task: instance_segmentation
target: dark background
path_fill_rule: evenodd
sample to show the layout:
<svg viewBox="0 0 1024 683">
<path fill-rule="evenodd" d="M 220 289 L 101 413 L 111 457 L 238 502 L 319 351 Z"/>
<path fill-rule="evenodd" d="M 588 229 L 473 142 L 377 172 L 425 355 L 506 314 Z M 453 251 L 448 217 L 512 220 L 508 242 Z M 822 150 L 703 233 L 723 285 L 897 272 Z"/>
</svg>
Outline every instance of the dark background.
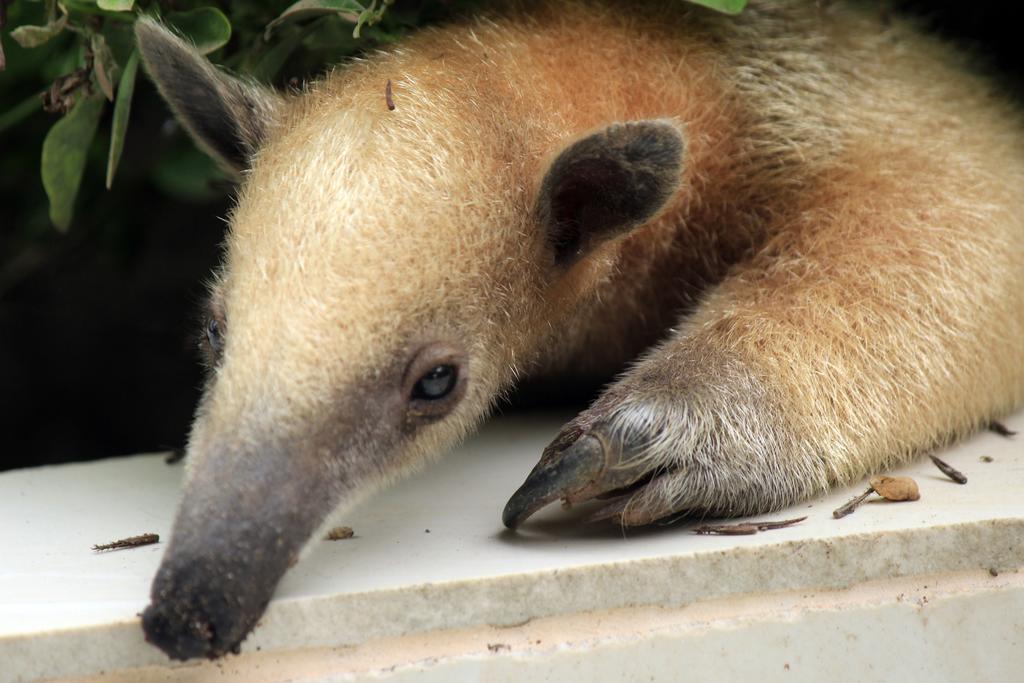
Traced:
<svg viewBox="0 0 1024 683">
<path fill-rule="evenodd" d="M 11 151 L 32 144 L 37 149 L 54 118 L 41 112 L 0 137 L 0 469 L 182 447 L 202 380 L 196 340 L 205 279 L 218 260 L 224 229 L 223 217 L 230 205 L 230 186 L 214 182 L 198 189 L 177 187 L 175 178 L 155 177 L 152 170 L 181 148 L 181 134 L 146 81 L 139 79 L 124 157 L 114 191 L 106 192 L 96 165 L 87 170 L 71 230 L 63 236 L 52 229 L 46 218 L 46 201 L 39 179 L 38 159 Z M 982 58 L 980 64 L 998 74 L 1008 93 L 1021 94 L 1022 58 L 1016 34 L 1018 23 L 1002 2 L 920 2 L 878 3 L 927 17 L 934 28 L 973 50 Z M 194 157 L 186 157 L 180 163 L 180 180 L 209 176 L 209 168 L 193 174 Z M 0 92 L 0 102 L 18 101 Z"/>
</svg>

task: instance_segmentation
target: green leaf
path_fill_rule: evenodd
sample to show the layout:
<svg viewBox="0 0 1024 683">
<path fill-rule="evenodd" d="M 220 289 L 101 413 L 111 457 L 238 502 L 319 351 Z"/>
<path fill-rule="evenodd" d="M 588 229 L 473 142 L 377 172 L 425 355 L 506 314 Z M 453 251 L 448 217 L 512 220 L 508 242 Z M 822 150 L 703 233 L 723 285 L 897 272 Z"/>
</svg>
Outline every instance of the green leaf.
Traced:
<svg viewBox="0 0 1024 683">
<path fill-rule="evenodd" d="M 86 160 L 87 151 L 96 131 L 104 103 L 103 99 L 98 97 L 87 97 L 82 99 L 60 120 L 50 129 L 43 143 L 41 168 L 42 182 L 50 203 L 50 219 L 60 232 L 64 232 L 70 227 L 74 203 L 80 184 Z"/>
<path fill-rule="evenodd" d="M 727 14 L 734 15 L 739 14 L 746 6 L 748 0 L 687 0 L 691 3 L 707 7 L 714 10 Z"/>
<path fill-rule="evenodd" d="M 90 15 L 101 16 L 114 21 L 127 22 L 134 22 L 135 18 L 133 13 L 106 10 L 97 4 L 96 0 L 60 0 L 59 5 L 68 12 L 79 12 Z M 73 26 L 77 23 L 73 20 Z"/>
<path fill-rule="evenodd" d="M 125 65 L 135 48 L 135 42 L 133 24 L 123 22 L 105 21 L 101 32 L 114 58 L 119 65 Z"/>
<path fill-rule="evenodd" d="M 214 7 L 202 7 L 193 10 L 167 13 L 166 18 L 168 23 L 193 42 L 200 53 L 207 54 L 225 45 L 230 39 L 232 30 L 231 23 L 221 11 Z"/>
<path fill-rule="evenodd" d="M 111 188 L 113 180 L 123 149 L 129 118 L 132 98 L 134 90 L 139 57 L 138 51 L 134 51 L 129 58 L 120 79 L 117 91 L 117 98 L 114 105 L 111 128 L 111 135 L 106 180 L 107 189 Z"/>
<path fill-rule="evenodd" d="M 109 101 L 114 101 L 114 89 L 113 84 L 119 75 L 119 68 L 102 34 L 92 34 L 90 41 L 91 48 L 93 55 L 93 72 L 100 89 Z"/>
<path fill-rule="evenodd" d="M 384 15 L 394 0 L 372 0 L 370 7 L 360 14 L 356 25 L 353 32 L 353 36 L 358 39 L 364 26 L 368 27 L 372 27 L 383 19 Z"/>
<path fill-rule="evenodd" d="M 336 15 L 322 17 L 301 27 L 303 36 L 302 45 L 305 50 L 316 53 L 318 58 L 327 63 L 336 63 L 356 52 L 358 47 L 358 41 L 352 37 L 352 26 Z"/>
<path fill-rule="evenodd" d="M 367 10 L 361 3 L 354 0 L 300 0 L 289 7 L 266 27 L 265 34 L 265 39 L 269 37 L 275 28 L 280 25 L 295 20 L 328 14 L 335 14 L 352 23 L 357 23 L 362 13 Z"/>
<path fill-rule="evenodd" d="M 225 181 L 226 175 L 209 156 L 192 145 L 182 145 L 176 148 L 171 149 L 153 166 L 151 179 L 163 192 L 180 199 L 191 202 L 208 201 L 224 195 L 224 191 L 213 187 L 214 181 Z"/>
<path fill-rule="evenodd" d="M 63 15 L 58 19 L 42 26 L 26 25 L 16 28 L 10 32 L 10 36 L 23 48 L 32 48 L 37 47 L 45 43 L 58 34 L 64 29 L 67 23 L 67 15 Z"/>
<path fill-rule="evenodd" d="M 39 93 L 35 93 L 1 114 L 0 115 L 0 133 L 16 125 L 42 107 L 42 99 Z"/>
<path fill-rule="evenodd" d="M 258 81 L 263 82 L 271 82 L 278 74 L 290 56 L 302 41 L 303 33 L 297 31 L 279 38 L 259 55 L 255 51 L 249 55 L 254 62 L 245 71 Z"/>
<path fill-rule="evenodd" d="M 99 8 L 110 11 L 124 12 L 131 11 L 134 4 L 134 0 L 97 0 L 97 4 Z"/>
</svg>

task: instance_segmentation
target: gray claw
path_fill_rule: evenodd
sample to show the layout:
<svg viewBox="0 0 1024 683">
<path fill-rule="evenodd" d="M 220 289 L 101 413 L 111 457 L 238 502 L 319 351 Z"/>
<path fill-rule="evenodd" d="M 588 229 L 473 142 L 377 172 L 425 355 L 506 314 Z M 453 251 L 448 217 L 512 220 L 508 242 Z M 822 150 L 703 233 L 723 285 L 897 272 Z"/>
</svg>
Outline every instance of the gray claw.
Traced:
<svg viewBox="0 0 1024 683">
<path fill-rule="evenodd" d="M 560 498 L 569 497 L 574 492 L 585 488 L 595 481 L 606 467 L 606 451 L 601 441 L 593 435 L 583 435 L 563 451 L 547 453 L 529 475 L 524 483 L 512 496 L 504 508 L 502 520 L 506 527 L 513 530 L 542 507 Z"/>
</svg>

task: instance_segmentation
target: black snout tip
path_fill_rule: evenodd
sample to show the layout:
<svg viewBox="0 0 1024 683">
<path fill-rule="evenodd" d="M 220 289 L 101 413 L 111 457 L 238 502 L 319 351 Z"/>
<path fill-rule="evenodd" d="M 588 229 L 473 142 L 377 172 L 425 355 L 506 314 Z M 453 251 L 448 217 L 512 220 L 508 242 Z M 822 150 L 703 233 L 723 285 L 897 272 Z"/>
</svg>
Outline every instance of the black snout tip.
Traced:
<svg viewBox="0 0 1024 683">
<path fill-rule="evenodd" d="M 142 614 L 142 623 L 146 640 L 160 649 L 172 659 L 182 661 L 201 657 L 214 658 L 224 654 L 231 649 L 225 649 L 218 645 L 216 629 L 212 622 L 201 615 L 195 615 L 166 604 L 151 604 Z"/>
<path fill-rule="evenodd" d="M 530 473 L 524 483 L 511 497 L 503 510 L 502 521 L 507 528 L 514 530 L 533 514 L 548 504 L 588 485 L 599 475 L 605 465 L 605 451 L 600 441 L 592 436 L 584 435 L 566 449 L 543 459 Z"/>
<path fill-rule="evenodd" d="M 198 658 L 216 659 L 230 653 L 238 654 L 241 643 L 261 614 L 262 608 L 253 614 L 243 609 L 229 610 L 226 606 L 229 601 L 215 586 L 211 595 L 198 595 L 194 593 L 184 592 L 154 598 L 142 615 L 142 625 L 146 640 L 160 649 L 172 659 L 182 661 Z"/>
</svg>

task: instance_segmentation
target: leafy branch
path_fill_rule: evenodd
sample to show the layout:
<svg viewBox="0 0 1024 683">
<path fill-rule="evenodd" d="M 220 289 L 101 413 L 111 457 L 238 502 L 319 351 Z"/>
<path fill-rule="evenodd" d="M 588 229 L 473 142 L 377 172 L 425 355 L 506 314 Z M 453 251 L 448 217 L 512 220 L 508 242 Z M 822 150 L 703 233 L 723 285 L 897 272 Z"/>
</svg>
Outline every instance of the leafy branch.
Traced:
<svg viewBox="0 0 1024 683">
<path fill-rule="evenodd" d="M 39 82 L 37 94 L 12 105 L 0 107 L 0 133 L 12 129 L 39 111 L 62 116 L 50 128 L 42 144 L 42 183 L 48 197 L 50 222 L 63 233 L 71 226 L 75 200 L 87 166 L 88 153 L 98 135 L 105 112 L 111 110 L 105 169 L 106 187 L 112 188 L 125 145 L 139 65 L 132 26 L 139 15 L 156 15 L 220 63 L 265 81 L 281 82 L 283 76 L 314 73 L 327 65 L 375 44 L 395 41 L 441 7 L 460 10 L 484 0 L 445 0 L 394 5 L 395 0 L 299 0 L 283 9 L 273 0 L 17 0 L 0 0 L 0 27 L 23 51 L 46 52 L 46 62 L 67 66 L 47 83 Z M 737 13 L 746 5 L 746 0 L 687 0 L 722 12 Z M 0 73 L 9 66 L 0 41 Z"/>
</svg>

